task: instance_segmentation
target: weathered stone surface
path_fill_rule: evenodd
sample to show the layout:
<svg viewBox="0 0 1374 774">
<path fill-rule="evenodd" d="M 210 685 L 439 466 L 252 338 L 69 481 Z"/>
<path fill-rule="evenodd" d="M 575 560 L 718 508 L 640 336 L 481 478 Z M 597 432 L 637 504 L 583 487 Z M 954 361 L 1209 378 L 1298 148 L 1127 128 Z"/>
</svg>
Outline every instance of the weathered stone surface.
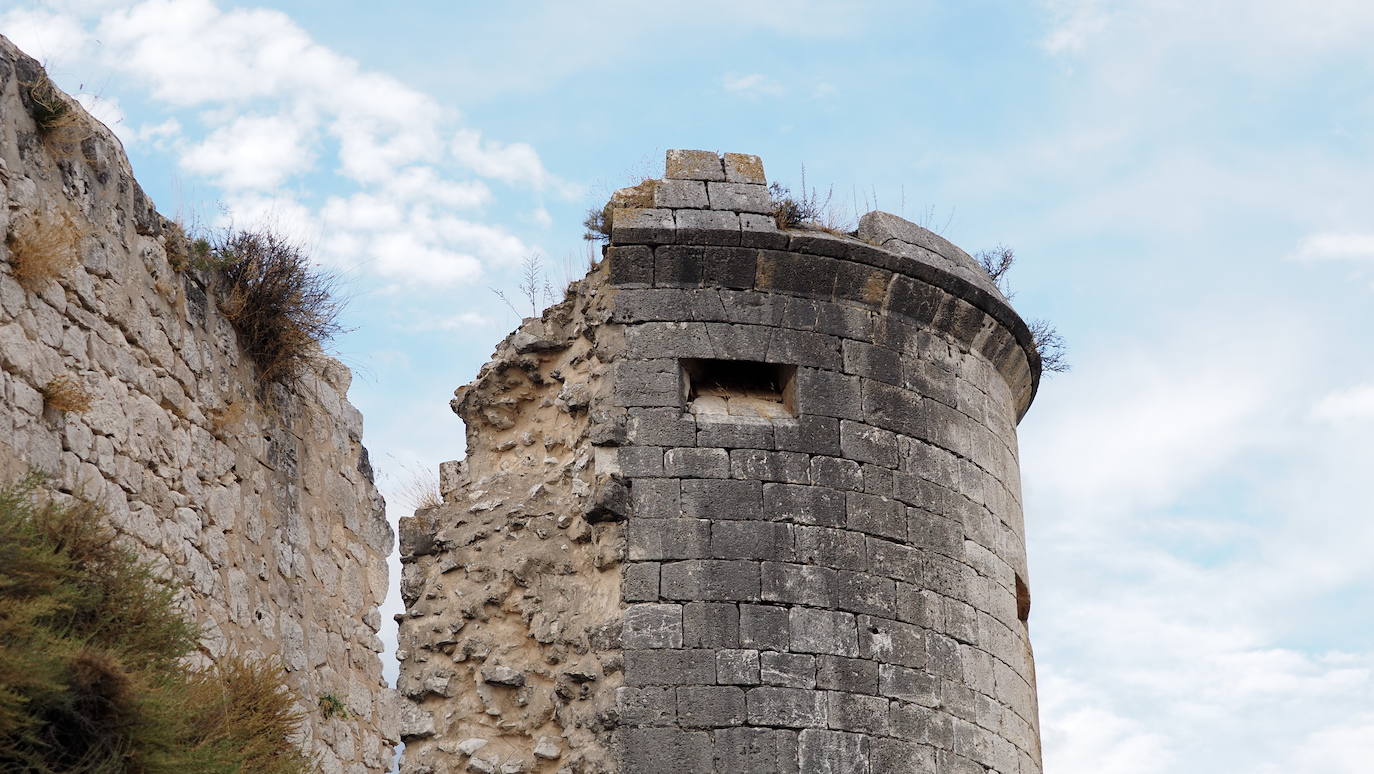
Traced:
<svg viewBox="0 0 1374 774">
<path fill-rule="evenodd" d="M 704 208 L 708 207 L 707 187 L 705 183 L 694 180 L 665 179 L 656 184 L 654 194 L 654 206 L 661 208 Z"/>
<path fill-rule="evenodd" d="M 713 181 L 722 181 L 726 179 L 724 166 L 719 155 L 710 151 L 673 149 L 666 152 L 665 178 L 670 179 Z"/>
<path fill-rule="evenodd" d="M 870 216 L 868 236 L 887 228 L 882 246 L 813 229 L 778 229 L 757 158 L 673 151 L 665 179 L 618 192 L 608 206 L 614 228 L 605 260 L 559 304 L 509 338 L 454 404 L 468 425 L 468 453 L 458 485 L 445 487 L 445 504 L 407 525 L 403 688 L 433 714 L 435 737 L 414 740 L 405 757 L 458 770 L 474 759 L 543 774 L 578 771 L 817 772 L 993 771 L 1039 774 L 1039 744 L 1028 636 L 1017 603 L 1026 573 L 1014 425 L 1034 394 L 1036 361 L 1024 345 L 1024 322 L 969 269 L 957 248 L 912 226 Z M 504 740 L 512 752 L 445 759 L 444 745 L 468 736 Z M 490 665 L 510 667 L 525 684 L 481 682 Z M 539 739 L 566 739 L 557 759 L 535 754 Z M 465 701 L 454 690 L 475 678 L 480 689 Z M 769 410 L 745 410 L 765 397 Z M 72 448 L 89 446 L 74 430 Z"/>
<path fill-rule="evenodd" d="M 268 383 L 219 307 L 224 300 L 206 275 L 183 267 L 187 245 L 180 228 L 160 216 L 135 179 L 118 139 L 68 97 L 73 124 L 41 132 L 29 114 L 29 90 L 43 69 L 0 36 L 0 443 L 0 478 L 12 479 L 32 467 L 51 474 L 50 487 L 65 495 L 80 493 L 101 505 L 121 543 L 164 572 L 187 612 L 204 631 L 195 665 L 209 665 L 229 652 L 281 661 L 293 700 L 304 712 L 301 745 L 327 771 L 384 772 L 401 733 L 416 739 L 437 732 L 430 714 L 400 710 L 381 674 L 378 607 L 388 591 L 386 560 L 394 541 L 362 442 L 362 417 L 347 401 L 350 371 L 325 354 L 291 387 Z M 61 261 L 57 276 L 26 287 L 15 274 L 35 236 Z M 91 396 L 85 412 L 45 406 L 43 390 L 56 378 L 70 378 Z M 437 548 L 423 527 L 407 534 L 406 556 L 430 555 Z M 325 695 L 342 701 L 348 714 L 324 719 L 317 709 Z M 432 671 L 415 681 L 416 690 L 447 690 L 442 675 Z"/>
<path fill-rule="evenodd" d="M 723 158 L 726 181 L 734 183 L 746 183 L 763 185 L 767 184 L 763 165 L 760 157 L 752 154 L 730 153 L 724 153 Z"/>
<path fill-rule="evenodd" d="M 675 210 L 675 227 L 681 230 L 683 237 L 679 241 L 684 244 L 702 244 L 732 246 L 739 245 L 741 232 L 739 216 L 733 212 L 710 210 Z"/>
<path fill-rule="evenodd" d="M 612 237 L 618 244 L 659 244 L 670 243 L 675 240 L 675 223 L 672 209 L 640 207 L 614 210 L 612 214 Z"/>
<path fill-rule="evenodd" d="M 769 197 L 766 187 L 762 185 L 727 182 L 706 184 L 711 210 L 726 210 L 742 213 L 771 214 L 774 205 Z"/>
</svg>

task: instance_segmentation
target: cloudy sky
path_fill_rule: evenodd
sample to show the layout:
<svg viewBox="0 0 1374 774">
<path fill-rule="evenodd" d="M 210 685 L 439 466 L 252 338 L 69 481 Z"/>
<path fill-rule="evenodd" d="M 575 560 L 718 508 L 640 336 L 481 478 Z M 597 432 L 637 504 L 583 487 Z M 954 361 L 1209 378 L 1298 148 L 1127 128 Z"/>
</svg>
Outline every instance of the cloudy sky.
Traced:
<svg viewBox="0 0 1374 774">
<path fill-rule="evenodd" d="M 698 2 L 346 3 L 301 0 L 263 5 L 191 0 L 19 3 L 0 9 L 0 31 L 37 57 L 123 139 L 140 180 L 165 213 L 202 226 L 267 221 L 298 235 L 346 279 L 349 327 L 335 351 L 356 373 L 351 396 L 367 417 L 367 441 L 393 495 L 412 474 L 463 454 L 462 428 L 446 404 L 517 319 L 493 288 L 515 301 L 521 259 L 538 254 L 555 286 L 586 268 L 580 216 L 637 174 L 657 175 L 666 147 L 760 153 L 771 178 L 832 189 L 839 208 L 882 208 L 933 224 L 970 251 L 1005 242 L 1020 258 L 1010 277 L 1021 312 L 1054 321 L 1069 342 L 1073 372 L 1048 378 L 1021 428 L 1046 770 L 1052 774 L 1203 773 L 1355 774 L 1374 766 L 1374 453 L 1374 313 L 1374 5 L 1364 0 L 1047 0 L 1043 2 Z"/>
</svg>

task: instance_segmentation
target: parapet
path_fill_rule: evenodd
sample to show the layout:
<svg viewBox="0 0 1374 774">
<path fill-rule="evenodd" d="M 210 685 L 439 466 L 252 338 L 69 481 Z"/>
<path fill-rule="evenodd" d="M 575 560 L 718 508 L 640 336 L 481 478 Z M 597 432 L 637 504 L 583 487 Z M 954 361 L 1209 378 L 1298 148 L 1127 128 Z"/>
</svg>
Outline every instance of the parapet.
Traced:
<svg viewBox="0 0 1374 774">
<path fill-rule="evenodd" d="M 994 363 L 1018 396 L 1018 418 L 1030 407 L 1040 379 L 1040 360 L 1028 327 L 988 275 L 969 254 L 932 231 L 890 213 L 873 210 L 860 218 L 856 232 L 846 234 L 809 225 L 794 229 L 778 228 L 761 160 L 754 155 L 687 150 L 669 150 L 664 180 L 649 180 L 613 195 L 605 211 L 612 247 L 698 246 L 760 248 L 756 258 L 746 253 L 722 254 L 700 266 L 691 265 L 691 258 L 669 258 L 662 269 L 680 274 L 659 276 L 642 251 L 610 251 L 612 283 L 626 287 L 684 287 L 696 280 L 725 287 L 794 290 L 813 298 L 827 298 L 906 313 L 919 324 L 951 329 L 963 344 L 976 349 Z M 670 256 L 691 256 L 690 251 L 668 250 Z"/>
</svg>

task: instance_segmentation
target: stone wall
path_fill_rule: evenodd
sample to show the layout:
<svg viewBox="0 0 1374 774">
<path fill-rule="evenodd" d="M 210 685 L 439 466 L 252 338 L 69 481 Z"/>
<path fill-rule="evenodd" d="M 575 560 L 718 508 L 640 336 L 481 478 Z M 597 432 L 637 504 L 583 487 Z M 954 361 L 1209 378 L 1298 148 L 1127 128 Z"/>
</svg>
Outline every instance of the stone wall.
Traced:
<svg viewBox="0 0 1374 774">
<path fill-rule="evenodd" d="M 610 733 L 621 669 L 618 640 L 622 612 L 620 567 L 624 549 L 622 485 L 597 471 L 607 466 L 602 445 L 624 436 L 623 420 L 610 411 L 610 367 L 622 348 L 617 326 L 605 325 L 610 314 L 603 276 L 596 275 L 570 287 L 567 299 L 507 337 L 473 383 L 459 389 L 452 406 L 466 421 L 468 458 L 442 466 L 440 481 L 445 503 L 401 520 L 402 596 L 407 612 L 399 617 L 400 692 L 411 700 L 401 718 L 401 732 L 406 745 L 402 771 L 429 774 L 458 770 L 459 762 L 476 772 L 611 771 Z"/>
<path fill-rule="evenodd" d="M 1015 426 L 1035 395 L 1040 366 L 1026 326 L 969 256 L 937 235 L 885 212 L 865 215 L 855 235 L 777 228 L 758 157 L 670 150 L 665 178 L 615 193 L 605 213 L 612 236 L 603 260 L 563 303 L 513 333 L 454 404 L 468 426 L 468 458 L 445 466 L 444 504 L 402 522 L 403 597 L 401 690 L 414 701 L 404 723 L 405 771 L 670 772 L 1040 772 L 1040 753 Z"/>
<path fill-rule="evenodd" d="M 362 418 L 346 399 L 350 373 L 330 358 L 292 389 L 275 388 L 266 401 L 253 363 L 240 348 L 233 328 L 218 311 L 209 276 L 174 270 L 168 256 L 186 248 L 137 185 L 117 139 L 77 107 L 70 124 L 41 132 L 30 115 L 30 87 L 43 75 L 37 64 L 0 36 L 0 232 L 6 236 L 0 259 L 0 473 L 10 480 L 32 468 L 51 473 L 56 489 L 104 503 L 118 536 L 173 578 L 189 611 L 206 629 L 201 657 L 211 661 L 226 653 L 280 658 L 304 713 L 306 747 L 319 755 L 323 772 L 385 772 L 394 742 L 394 708 L 381 675 L 378 607 L 387 591 L 386 557 L 393 541 L 361 442 Z M 21 283 L 15 278 L 20 251 L 43 251 L 56 267 L 56 278 Z M 62 381 L 89 399 L 89 407 L 60 411 L 43 390 Z M 319 701 L 328 694 L 342 701 L 348 713 L 326 718 Z"/>
</svg>

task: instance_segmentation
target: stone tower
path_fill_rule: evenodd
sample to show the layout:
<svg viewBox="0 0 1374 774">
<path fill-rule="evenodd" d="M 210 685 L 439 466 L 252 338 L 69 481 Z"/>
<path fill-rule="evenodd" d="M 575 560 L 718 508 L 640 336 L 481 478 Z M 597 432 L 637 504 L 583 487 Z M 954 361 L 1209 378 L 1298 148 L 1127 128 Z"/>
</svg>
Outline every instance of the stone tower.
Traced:
<svg viewBox="0 0 1374 774">
<path fill-rule="evenodd" d="M 1033 774 L 1041 771 L 1034 670 L 1026 623 L 1029 601 L 1015 427 L 1037 390 L 1040 364 L 1027 327 L 971 257 L 941 237 L 889 213 L 867 213 L 853 236 L 813 228 L 779 229 L 757 156 L 670 150 L 665 177 L 617 192 L 604 212 L 611 238 L 603 260 L 558 303 L 511 334 L 452 405 L 467 424 L 467 458 L 441 468 L 443 503 L 402 521 L 401 691 L 410 699 L 402 723 L 407 774 L 451 771 L 573 773 L 947 772 Z"/>
</svg>

